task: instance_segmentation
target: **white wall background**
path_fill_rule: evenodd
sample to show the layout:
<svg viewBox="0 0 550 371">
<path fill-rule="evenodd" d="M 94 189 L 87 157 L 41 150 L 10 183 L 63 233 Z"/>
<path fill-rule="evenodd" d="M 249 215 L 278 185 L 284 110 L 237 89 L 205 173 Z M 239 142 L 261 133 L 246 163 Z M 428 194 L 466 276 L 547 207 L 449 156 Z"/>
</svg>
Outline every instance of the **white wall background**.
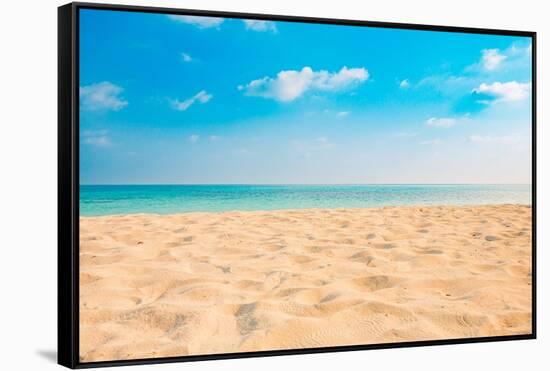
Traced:
<svg viewBox="0 0 550 371">
<path fill-rule="evenodd" d="M 56 338 L 56 148 L 57 6 L 65 3 L 58 0 L 10 0 L 2 3 L 0 14 L 0 303 L 0 368 L 6 370 L 45 370 L 61 368 L 55 364 Z M 312 369 L 381 370 L 447 370 L 490 369 L 513 370 L 540 369 L 550 348 L 549 325 L 546 315 L 548 300 L 550 261 L 546 252 L 550 238 L 547 232 L 550 208 L 545 189 L 550 189 L 550 169 L 547 164 L 550 153 L 550 132 L 545 126 L 547 94 L 550 78 L 545 68 L 549 66 L 550 28 L 543 0 L 505 0 L 399 0 L 360 1 L 280 0 L 193 0 L 127 1 L 121 0 L 117 3 L 275 14 L 492 28 L 538 31 L 538 208 L 538 301 L 539 323 L 538 340 L 338 353 L 130 367 L 125 369 L 188 370 L 207 371 L 233 369 L 246 370 Z"/>
</svg>

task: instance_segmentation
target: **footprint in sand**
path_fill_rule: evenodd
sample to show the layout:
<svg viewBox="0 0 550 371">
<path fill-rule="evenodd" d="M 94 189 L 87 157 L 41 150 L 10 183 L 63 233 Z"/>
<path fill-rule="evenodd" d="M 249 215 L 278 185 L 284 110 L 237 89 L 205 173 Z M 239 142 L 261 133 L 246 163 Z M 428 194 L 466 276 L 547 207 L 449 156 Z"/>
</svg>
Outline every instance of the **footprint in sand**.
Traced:
<svg viewBox="0 0 550 371">
<path fill-rule="evenodd" d="M 393 249 L 397 247 L 398 246 L 392 243 L 381 243 L 379 244 L 375 244 L 374 246 L 379 249 L 383 249 L 387 250 L 389 249 Z"/>
<path fill-rule="evenodd" d="M 383 275 L 376 275 L 374 276 L 370 276 L 353 279 L 353 283 L 359 288 L 363 290 L 369 291 L 371 292 L 393 287 L 397 284 L 399 280 L 394 277 Z"/>
<path fill-rule="evenodd" d="M 244 304 L 240 305 L 240 306 L 235 314 L 237 324 L 239 331 L 242 336 L 246 336 L 257 328 L 258 322 L 254 316 L 252 315 L 255 310 L 257 305 L 256 301 L 252 303 Z"/>
</svg>

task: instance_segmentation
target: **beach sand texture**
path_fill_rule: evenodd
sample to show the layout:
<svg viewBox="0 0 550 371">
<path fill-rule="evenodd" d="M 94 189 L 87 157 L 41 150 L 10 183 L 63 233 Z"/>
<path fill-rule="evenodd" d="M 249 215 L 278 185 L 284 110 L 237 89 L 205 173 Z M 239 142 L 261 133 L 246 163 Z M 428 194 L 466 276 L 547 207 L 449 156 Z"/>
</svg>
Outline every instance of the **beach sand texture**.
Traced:
<svg viewBox="0 0 550 371">
<path fill-rule="evenodd" d="M 364 344 L 522 334 L 531 333 L 531 206 L 499 205 L 495 206 L 390 207 L 365 209 L 329 209 L 204 213 L 169 215 L 140 214 L 123 216 L 82 217 L 80 221 L 80 353 L 81 361 L 96 361 Z"/>
</svg>

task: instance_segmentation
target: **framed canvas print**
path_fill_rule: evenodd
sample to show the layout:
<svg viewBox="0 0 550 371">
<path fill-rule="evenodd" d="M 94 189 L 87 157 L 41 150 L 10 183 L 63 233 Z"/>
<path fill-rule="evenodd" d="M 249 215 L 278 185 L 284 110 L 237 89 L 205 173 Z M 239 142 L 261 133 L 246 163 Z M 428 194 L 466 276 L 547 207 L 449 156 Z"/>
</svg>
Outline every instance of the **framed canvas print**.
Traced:
<svg viewBox="0 0 550 371">
<path fill-rule="evenodd" d="M 73 3 L 59 8 L 59 156 L 58 347 L 59 363 L 72 368 L 523 339 L 536 338 L 535 207 L 536 47 L 534 32 L 466 28 L 190 10 Z"/>
</svg>

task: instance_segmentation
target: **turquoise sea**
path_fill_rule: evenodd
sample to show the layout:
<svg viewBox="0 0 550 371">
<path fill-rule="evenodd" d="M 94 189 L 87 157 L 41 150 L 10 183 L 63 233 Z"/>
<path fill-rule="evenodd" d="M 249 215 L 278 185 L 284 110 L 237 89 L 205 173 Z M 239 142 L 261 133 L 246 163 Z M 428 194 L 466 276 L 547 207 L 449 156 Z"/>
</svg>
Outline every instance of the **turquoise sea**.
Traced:
<svg viewBox="0 0 550 371">
<path fill-rule="evenodd" d="M 80 185 L 80 215 L 87 216 L 140 213 L 152 213 L 165 214 L 200 211 L 261 210 L 269 210 L 311 208 L 350 208 L 413 205 L 465 205 L 488 204 L 531 204 L 531 185 Z"/>
</svg>

